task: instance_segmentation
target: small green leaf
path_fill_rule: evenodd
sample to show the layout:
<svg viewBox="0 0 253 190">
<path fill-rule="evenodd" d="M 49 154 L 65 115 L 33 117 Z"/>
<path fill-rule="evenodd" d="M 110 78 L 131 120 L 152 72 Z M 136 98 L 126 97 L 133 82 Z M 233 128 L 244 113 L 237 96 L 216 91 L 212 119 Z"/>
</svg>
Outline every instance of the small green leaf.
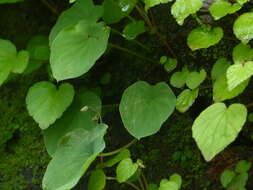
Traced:
<svg viewBox="0 0 253 190">
<path fill-rule="evenodd" d="M 108 27 L 105 26 L 104 23 L 96 23 L 86 20 L 82 20 L 77 24 L 66 28 L 61 31 L 54 40 L 51 46 L 51 55 L 50 59 L 53 76 L 59 81 L 72 78 L 78 77 L 82 75 L 88 71 L 95 63 L 98 58 L 103 54 L 106 49 L 110 31 Z"/>
<path fill-rule="evenodd" d="M 187 111 L 192 105 L 195 101 L 195 100 L 198 96 L 198 93 L 199 89 L 189 90 L 191 89 L 186 89 L 182 92 L 181 92 L 177 98 L 176 108 L 179 112 L 183 113 Z"/>
<path fill-rule="evenodd" d="M 182 184 L 182 178 L 179 174 L 175 173 L 171 175 L 169 179 L 169 181 L 175 182 L 178 186 L 180 188 Z"/>
<path fill-rule="evenodd" d="M 186 85 L 191 89 L 195 89 L 205 80 L 206 76 L 206 71 L 203 69 L 201 69 L 200 72 L 190 72 L 187 77 L 186 80 Z"/>
<path fill-rule="evenodd" d="M 23 73 L 27 66 L 29 61 L 29 52 L 24 50 L 20 50 L 22 51 L 19 51 L 13 64 L 13 67 L 11 71 L 14 73 L 18 73 L 19 74 Z"/>
<path fill-rule="evenodd" d="M 247 116 L 247 110 L 245 106 L 241 104 L 233 104 L 228 107 L 228 109 L 224 103 L 215 103 L 204 110 L 195 120 L 192 128 L 193 134 L 193 138 L 194 138 L 206 161 L 209 161 L 216 155 L 220 152 L 232 142 L 234 141 L 241 130 L 246 120 Z"/>
<path fill-rule="evenodd" d="M 184 87 L 184 86 L 186 82 L 187 77 L 189 74 L 189 72 L 187 68 L 183 68 L 181 72 L 177 72 L 173 73 L 173 74 L 170 79 L 170 83 L 173 87 L 180 88 Z"/>
<path fill-rule="evenodd" d="M 145 9 L 146 11 L 150 8 L 160 4 L 169 3 L 167 2 L 171 2 L 174 0 L 144 0 L 145 5 Z"/>
<path fill-rule="evenodd" d="M 248 114 L 248 120 L 249 122 L 253 122 L 253 112 L 252 112 Z"/>
<path fill-rule="evenodd" d="M 233 189 L 237 190 L 237 189 L 241 190 L 241 189 L 245 188 L 248 178 L 248 173 L 244 172 L 245 173 L 241 173 L 235 177 L 229 186 L 229 190 L 230 189 L 234 190 Z"/>
<path fill-rule="evenodd" d="M 158 190 L 158 188 L 156 184 L 148 184 L 148 186 L 147 190 Z"/>
<path fill-rule="evenodd" d="M 160 58 L 160 62 L 161 64 L 165 64 L 168 58 L 166 57 L 168 56 L 161 56 Z"/>
<path fill-rule="evenodd" d="M 99 124 L 91 130 L 80 129 L 76 129 L 68 134 L 62 138 L 55 153 L 54 154 L 52 159 L 47 167 L 43 180 L 42 184 L 43 190 L 62 190 L 71 189 L 77 184 L 79 180 L 100 152 L 102 152 L 105 147 L 105 143 L 103 137 L 106 132 L 107 126 L 104 124 Z"/>
<path fill-rule="evenodd" d="M 230 66 L 227 70 L 226 77 L 227 75 L 228 90 L 231 91 L 240 84 L 251 77 L 253 74 L 253 61 L 249 61 L 244 64 L 235 64 Z"/>
<path fill-rule="evenodd" d="M 179 186 L 176 182 L 167 180 L 168 179 L 162 179 L 160 183 L 159 189 L 157 190 L 179 190 L 180 187 Z"/>
<path fill-rule="evenodd" d="M 118 164 L 118 165 L 116 169 L 116 177 L 118 182 L 121 183 L 127 181 L 130 177 L 134 175 L 134 174 L 137 170 L 138 168 L 138 164 L 132 162 L 131 158 L 127 158 L 123 160 Z"/>
<path fill-rule="evenodd" d="M 202 27 L 198 27 L 194 29 L 193 29 L 188 36 L 187 41 L 188 46 L 194 51 L 195 50 L 196 50 L 204 48 L 208 48 L 218 43 L 223 37 L 223 31 L 221 27 L 215 27 L 209 30 L 202 29 L 204 28 Z"/>
<path fill-rule="evenodd" d="M 161 127 L 161 126 L 168 118 L 173 112 L 175 107 L 176 102 L 176 98 L 173 92 L 167 84 L 163 82 L 161 82 L 153 86 L 143 81 L 140 81 L 135 83 L 126 89 L 123 94 L 120 104 L 119 108 L 121 117 L 124 125 L 130 134 L 139 139 L 143 137 L 149 136 L 156 133 Z M 152 116 L 156 115 L 156 117 Z"/>
<path fill-rule="evenodd" d="M 223 76 L 226 72 L 228 68 L 231 64 L 231 62 L 225 58 L 221 58 L 217 60 L 214 65 L 211 72 L 211 76 L 212 80 L 216 80 L 217 79 L 221 76 Z"/>
<path fill-rule="evenodd" d="M 251 45 L 246 45 L 242 43 L 239 44 L 233 48 L 233 60 L 235 64 L 242 64 L 248 61 L 252 61 L 253 59 L 253 49 L 249 46 Z"/>
<path fill-rule="evenodd" d="M 251 167 L 252 163 L 245 160 L 242 160 L 238 162 L 235 169 L 236 172 L 241 173 L 248 172 L 248 171 Z"/>
<path fill-rule="evenodd" d="M 171 13 L 174 17 L 179 25 L 182 25 L 184 21 L 184 19 L 188 17 L 188 16 L 197 12 L 203 5 L 203 1 L 201 0 L 176 0 L 176 2 L 172 5 L 171 9 Z"/>
<path fill-rule="evenodd" d="M 56 119 L 60 118 L 63 113 L 71 103 L 73 99 L 74 95 L 74 90 L 73 86 L 67 83 L 61 84 L 58 90 L 55 85 L 49 82 L 44 81 L 42 82 L 35 83 L 32 87 L 31 86 L 26 97 L 26 102 L 27 108 L 29 113 L 39 125 L 41 129 L 45 129 L 55 122 L 57 120 Z"/>
<path fill-rule="evenodd" d="M 233 28 L 234 33 L 238 39 L 242 41 L 242 43 L 247 44 L 253 37 L 253 29 L 252 31 L 253 23 L 253 12 L 247 12 L 249 13 L 245 13 L 238 17 L 235 22 Z"/>
<path fill-rule="evenodd" d="M 88 182 L 88 190 L 103 190 L 106 184 L 106 176 L 104 172 L 102 171 L 104 170 L 94 170 L 91 174 L 91 175 Z"/>
<path fill-rule="evenodd" d="M 145 30 L 145 25 L 144 21 L 134 21 L 126 25 L 123 31 L 123 36 L 128 40 L 132 40 L 134 39 L 139 35 L 145 32 L 146 28 Z"/>
<path fill-rule="evenodd" d="M 236 175 L 236 173 L 234 171 L 226 170 L 221 174 L 220 180 L 224 188 L 227 188 L 230 183 L 231 183 L 233 179 Z"/>
<path fill-rule="evenodd" d="M 168 57 L 168 61 L 167 59 L 165 65 L 164 63 L 164 68 L 167 72 L 171 72 L 172 71 L 177 67 L 177 62 L 178 64 L 177 59 L 169 58 Z"/>
</svg>

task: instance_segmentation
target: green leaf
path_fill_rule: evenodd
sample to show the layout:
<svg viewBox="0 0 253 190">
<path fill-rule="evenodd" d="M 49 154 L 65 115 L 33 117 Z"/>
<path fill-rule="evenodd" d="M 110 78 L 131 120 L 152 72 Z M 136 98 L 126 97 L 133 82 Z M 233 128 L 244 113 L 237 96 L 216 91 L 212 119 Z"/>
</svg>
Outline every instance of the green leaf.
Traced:
<svg viewBox="0 0 253 190">
<path fill-rule="evenodd" d="M 179 112 L 183 113 L 187 111 L 192 105 L 195 101 L 195 100 L 198 96 L 199 89 L 189 90 L 191 89 L 186 89 L 182 92 L 181 92 L 177 98 L 176 108 Z"/>
<path fill-rule="evenodd" d="M 137 170 L 138 169 L 138 165 L 137 163 L 133 163 L 131 159 L 132 158 L 127 158 L 123 160 L 118 164 L 118 165 L 116 169 L 116 177 L 118 182 L 121 183 L 127 181 L 130 177 L 134 175 L 134 174 Z"/>
<path fill-rule="evenodd" d="M 147 190 L 158 190 L 158 188 L 156 184 L 148 184 L 148 186 Z"/>
<path fill-rule="evenodd" d="M 50 155 L 52 156 L 55 151 L 56 151 L 59 140 L 68 133 L 78 128 L 82 128 L 88 130 L 92 129 L 93 128 L 97 125 L 97 121 L 96 121 L 92 118 L 97 117 L 97 113 L 92 110 L 96 110 L 99 114 L 101 112 L 101 108 L 102 104 L 100 98 L 94 93 L 90 91 L 86 91 L 84 92 L 76 95 L 70 107 L 63 113 L 62 117 L 55 122 L 55 123 L 45 130 L 43 132 L 44 138 L 44 142 L 47 150 Z M 87 111 L 81 111 L 81 110 L 84 106 L 88 107 Z M 89 108 L 90 106 L 91 108 L 90 110 Z"/>
<path fill-rule="evenodd" d="M 230 183 L 231 183 L 233 179 L 236 175 L 237 174 L 233 171 L 227 170 L 225 170 L 221 175 L 220 179 L 222 184 L 224 188 L 227 188 Z"/>
<path fill-rule="evenodd" d="M 91 174 L 91 175 L 88 182 L 88 190 L 103 190 L 106 184 L 106 176 L 104 172 L 102 171 L 104 170 L 94 170 Z"/>
<path fill-rule="evenodd" d="M 14 73 L 18 73 L 19 74 L 23 73 L 27 66 L 29 61 L 29 52 L 24 50 L 20 50 L 22 51 L 19 51 L 17 55 L 15 61 L 14 59 L 12 70 L 10 70 Z"/>
<path fill-rule="evenodd" d="M 196 50 L 204 48 L 208 48 L 218 43 L 223 37 L 223 31 L 221 27 L 215 27 L 209 30 L 203 29 L 203 27 L 197 27 L 191 31 L 187 38 L 187 43 L 188 45 L 193 51 Z"/>
<path fill-rule="evenodd" d="M 170 72 L 174 70 L 177 66 L 177 62 L 178 64 L 177 59 L 172 58 L 168 58 L 165 63 L 164 65 L 164 69 L 168 72 Z"/>
<path fill-rule="evenodd" d="M 252 112 L 248 114 L 248 120 L 249 122 L 253 122 L 253 112 Z"/>
<path fill-rule="evenodd" d="M 56 119 L 60 118 L 63 113 L 71 103 L 73 99 L 74 95 L 74 90 L 73 86 L 67 83 L 61 84 L 58 90 L 55 85 L 49 82 L 45 81 L 41 82 L 35 83 L 32 87 L 31 86 L 26 97 L 26 102 L 27 108 L 29 113 L 39 125 L 41 129 L 45 129 L 55 122 L 57 120 Z"/>
<path fill-rule="evenodd" d="M 168 179 L 162 179 L 160 183 L 159 189 L 157 190 L 179 190 L 180 187 L 179 186 L 176 182 L 167 180 Z"/>
<path fill-rule="evenodd" d="M 229 91 L 228 87 L 226 74 L 224 74 L 221 76 L 214 82 L 213 87 L 213 100 L 216 102 L 221 102 L 225 100 L 231 99 L 237 96 L 243 92 L 248 85 L 249 81 L 250 80 L 247 80 L 243 82 L 237 86 L 231 91 Z"/>
<path fill-rule="evenodd" d="M 187 68 L 183 68 L 181 72 L 177 72 L 173 73 L 173 74 L 170 79 L 170 83 L 173 87 L 180 88 L 184 87 L 184 86 L 186 82 L 187 77 L 189 74 L 189 72 Z"/>
<path fill-rule="evenodd" d="M 239 189 L 239 190 L 243 189 L 246 185 L 248 178 L 248 173 L 244 172 L 245 173 L 241 173 L 234 178 L 232 182 L 229 186 L 229 189 L 233 189 L 231 190 L 235 189 L 235 190 Z"/>
<path fill-rule="evenodd" d="M 105 147 L 105 143 L 103 137 L 106 131 L 107 127 L 105 124 L 99 124 L 91 130 L 80 129 L 76 129 L 68 134 L 62 138 L 56 151 L 46 170 L 43 180 L 42 184 L 43 190 L 61 190 L 72 189 L 77 183 L 82 176 L 100 152 L 102 152 Z"/>
<path fill-rule="evenodd" d="M 221 58 L 217 60 L 214 65 L 211 72 L 211 76 L 212 80 L 216 80 L 217 79 L 221 76 L 223 76 L 226 72 L 228 68 L 231 64 L 231 62 L 225 58 Z"/>
<path fill-rule="evenodd" d="M 98 165 L 97 169 L 98 168 L 102 168 L 111 167 L 116 164 L 122 160 L 126 158 L 129 158 L 131 155 L 129 150 L 128 149 L 124 149 L 121 151 L 115 156 L 111 159 L 107 161 L 102 164 Z"/>
<path fill-rule="evenodd" d="M 231 91 L 240 84 L 251 77 L 253 74 L 253 61 L 249 61 L 244 64 L 235 64 L 230 66 L 227 70 L 226 77 L 227 75 L 228 90 Z"/>
<path fill-rule="evenodd" d="M 11 3 L 15 3 L 25 1 L 23 0 L 0 0 L 0 4 Z"/>
<path fill-rule="evenodd" d="M 77 24 L 66 28 L 59 33 L 53 42 L 51 48 L 51 55 L 50 59 L 53 76 L 59 81 L 72 78 L 79 77 L 85 73 L 94 65 L 96 61 L 104 52 L 106 50 L 109 36 L 109 28 L 102 23 L 95 23 L 90 21 L 82 20 Z"/>
<path fill-rule="evenodd" d="M 203 69 L 201 69 L 200 72 L 190 72 L 187 76 L 186 81 L 186 85 L 191 89 L 195 89 L 205 80 L 206 76 L 206 71 Z"/>
<path fill-rule="evenodd" d="M 182 178 L 179 174 L 175 173 L 171 175 L 169 179 L 169 181 L 175 182 L 178 186 L 180 188 L 182 184 Z"/>
<path fill-rule="evenodd" d="M 242 41 L 242 43 L 247 44 L 253 37 L 253 29 L 252 31 L 253 23 L 253 12 L 247 12 L 249 13 L 245 13 L 238 17 L 235 22 L 233 28 L 234 33 L 238 39 Z"/>
<path fill-rule="evenodd" d="M 31 38 L 28 43 L 27 48 L 26 48 L 30 55 L 31 60 L 30 60 L 28 65 L 25 71 L 23 71 L 27 74 L 32 72 L 39 68 L 42 64 L 44 62 L 48 62 L 50 53 L 49 45 L 49 41 L 47 36 L 41 35 L 36 35 Z"/>
<path fill-rule="evenodd" d="M 252 61 L 253 59 L 253 49 L 249 46 L 251 45 L 246 45 L 242 43 L 239 44 L 233 48 L 233 60 L 235 64 L 242 64 L 248 61 Z"/>
<path fill-rule="evenodd" d="M 123 94 L 120 104 L 119 108 L 121 117 L 124 125 L 130 134 L 139 139 L 143 137 L 149 136 L 156 133 L 161 127 L 161 126 L 168 118 L 173 112 L 175 107 L 176 102 L 176 98 L 173 92 L 167 84 L 163 82 L 161 82 L 153 86 L 143 81 L 140 81 L 135 83 L 126 89 Z M 155 115 L 157 117 L 152 117 Z"/>
<path fill-rule="evenodd" d="M 131 13 L 131 12 L 134 8 L 135 5 L 137 1 L 135 0 L 104 0 L 103 3 L 104 12 L 103 15 L 103 20 L 108 24 L 113 24 L 118 22 Z"/>
<path fill-rule="evenodd" d="M 139 35 L 145 32 L 146 28 L 145 30 L 145 25 L 144 21 L 134 21 L 126 25 L 123 31 L 123 36 L 128 40 L 132 40 L 134 39 Z"/>
<path fill-rule="evenodd" d="M 251 167 L 252 163 L 245 160 L 242 160 L 238 162 L 235 169 L 236 172 L 241 173 L 248 172 L 248 171 Z"/>
<path fill-rule="evenodd" d="M 197 12 L 203 5 L 203 4 L 202 0 L 176 0 L 176 2 L 172 5 L 171 9 L 171 13 L 174 17 L 179 25 L 182 25 L 184 21 L 184 19 L 188 17 L 188 16 Z"/>
<path fill-rule="evenodd" d="M 76 0 L 76 1 L 72 7 L 62 13 L 59 17 L 56 23 L 52 29 L 49 36 L 49 42 L 50 46 L 60 31 L 69 26 L 72 26 L 78 24 L 81 20 L 85 19 L 90 22 L 93 23 L 100 19 L 101 18 L 103 13 L 103 7 L 101 6 L 97 6 L 93 4 L 93 0 Z"/>
<path fill-rule="evenodd" d="M 195 120 L 192 128 L 193 134 L 193 138 L 194 138 L 206 161 L 209 161 L 216 155 L 220 152 L 232 142 L 235 140 L 238 134 L 241 130 L 246 120 L 247 116 L 247 110 L 245 106 L 241 104 L 233 104 L 228 107 L 228 109 L 224 103 L 215 103 L 203 111 Z"/>
<path fill-rule="evenodd" d="M 221 1 L 217 1 L 212 4 L 209 8 L 209 10 L 211 14 L 214 18 L 216 20 L 217 20 L 227 15 L 228 14 L 232 14 L 236 12 L 242 8 L 242 5 L 238 3 L 231 3 L 227 1 L 223 0 L 219 0 Z"/>
<path fill-rule="evenodd" d="M 150 8 L 160 4 L 169 3 L 167 2 L 171 2 L 174 0 L 144 0 L 145 5 L 145 9 L 146 11 Z"/>
</svg>

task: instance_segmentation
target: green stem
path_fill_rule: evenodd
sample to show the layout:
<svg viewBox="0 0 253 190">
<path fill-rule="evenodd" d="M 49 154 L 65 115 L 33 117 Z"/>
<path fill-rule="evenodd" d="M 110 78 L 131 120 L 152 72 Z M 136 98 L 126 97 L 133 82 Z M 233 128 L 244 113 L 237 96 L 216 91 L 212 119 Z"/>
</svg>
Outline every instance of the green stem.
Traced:
<svg viewBox="0 0 253 190">
<path fill-rule="evenodd" d="M 143 172 L 141 172 L 141 174 L 144 184 L 146 188 L 147 190 L 148 188 L 148 184 L 147 179 Z"/>
<path fill-rule="evenodd" d="M 133 22 L 136 20 L 132 17 L 133 16 L 128 15 L 127 14 L 127 18 Z"/>
<path fill-rule="evenodd" d="M 153 25 L 151 21 L 145 11 L 143 11 L 143 8 L 142 8 L 136 4 L 135 7 L 138 12 L 140 15 L 150 28 L 152 30 L 153 29 Z"/>
<path fill-rule="evenodd" d="M 144 60 L 147 61 L 157 64 L 158 62 L 150 58 L 149 58 L 137 53 L 125 48 L 115 44 L 109 43 L 108 42 L 108 46 L 119 50 L 135 56 Z"/>
<path fill-rule="evenodd" d="M 201 27 L 205 26 L 205 25 L 201 19 L 196 15 L 198 14 L 192 14 L 192 16 Z"/>
<path fill-rule="evenodd" d="M 140 188 L 134 184 L 130 182 L 127 182 L 128 181 L 124 182 L 125 183 L 132 187 L 132 188 L 136 190 L 142 190 L 141 188 Z M 114 180 L 114 181 L 117 181 L 117 179 L 115 177 L 106 177 L 107 180 Z M 144 190 L 144 189 L 143 190 Z"/>
<path fill-rule="evenodd" d="M 118 153 L 124 149 L 127 149 L 128 148 L 137 142 L 137 139 L 132 140 L 130 143 L 129 143 L 122 147 L 114 151 L 106 153 L 102 153 L 98 156 L 105 157 L 114 155 Z"/>
<path fill-rule="evenodd" d="M 141 189 L 145 190 L 145 188 L 141 178 L 141 176 L 139 176 L 138 179 L 139 183 L 141 187 Z"/>
</svg>

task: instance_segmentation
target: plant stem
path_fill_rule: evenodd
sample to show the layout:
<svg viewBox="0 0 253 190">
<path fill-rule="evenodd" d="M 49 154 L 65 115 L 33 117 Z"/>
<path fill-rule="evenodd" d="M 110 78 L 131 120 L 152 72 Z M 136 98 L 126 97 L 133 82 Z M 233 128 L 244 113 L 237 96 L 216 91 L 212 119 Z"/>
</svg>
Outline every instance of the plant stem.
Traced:
<svg viewBox="0 0 253 190">
<path fill-rule="evenodd" d="M 148 184 L 147 179 L 143 172 L 141 172 L 141 174 L 144 184 L 146 188 L 147 190 L 148 188 Z"/>
<path fill-rule="evenodd" d="M 152 59 L 139 54 L 130 50 L 115 44 L 109 43 L 108 42 L 108 46 L 119 50 L 135 56 L 144 60 L 147 61 L 157 64 L 158 62 Z"/>
<path fill-rule="evenodd" d="M 123 182 L 127 184 L 136 190 L 144 190 L 146 189 L 142 189 L 137 186 L 134 184 L 130 182 L 129 182 L 125 181 L 127 182 Z M 116 181 L 118 180 L 114 177 L 106 177 L 107 180 L 112 180 Z"/>
<path fill-rule="evenodd" d="M 56 15 L 59 15 L 59 11 L 46 0 L 41 0 L 42 3 L 48 7 L 51 11 L 53 13 Z"/>
<path fill-rule="evenodd" d="M 129 148 L 131 146 L 137 142 L 137 139 L 132 140 L 130 143 L 129 143 L 122 147 L 114 151 L 106 153 L 102 153 L 98 156 L 100 156 L 104 157 L 111 156 L 120 152 L 121 150 Z"/>
<path fill-rule="evenodd" d="M 141 176 L 139 176 L 138 179 L 140 185 L 143 190 L 145 190 L 145 188 L 141 178 Z"/>
<path fill-rule="evenodd" d="M 135 6 L 135 7 L 138 12 L 140 15 L 150 28 L 152 30 L 153 29 L 153 25 L 151 21 L 145 11 L 143 11 L 143 7 L 142 9 L 137 3 Z"/>
<path fill-rule="evenodd" d="M 148 47 L 144 44 L 134 39 L 129 41 L 132 42 L 138 45 L 144 49 L 149 52 L 150 52 L 152 51 L 148 48 L 150 47 Z M 122 33 L 119 31 L 115 29 L 111 28 L 111 31 L 115 33 L 116 34 L 121 35 L 119 36 L 124 37 Z"/>
<path fill-rule="evenodd" d="M 192 14 L 192 16 L 201 27 L 205 25 L 201 19 L 196 15 L 198 14 Z"/>
</svg>

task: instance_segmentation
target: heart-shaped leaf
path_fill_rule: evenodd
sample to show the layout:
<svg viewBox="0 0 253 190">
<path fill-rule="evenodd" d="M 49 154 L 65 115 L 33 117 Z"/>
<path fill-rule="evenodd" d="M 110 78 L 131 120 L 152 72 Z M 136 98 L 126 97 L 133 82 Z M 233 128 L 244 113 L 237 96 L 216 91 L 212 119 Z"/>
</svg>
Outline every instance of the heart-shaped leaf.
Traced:
<svg viewBox="0 0 253 190">
<path fill-rule="evenodd" d="M 179 174 L 175 173 L 171 175 L 169 179 L 169 181 L 175 182 L 178 186 L 180 188 L 182 184 L 182 178 Z"/>
<path fill-rule="evenodd" d="M 134 21 L 126 25 L 123 31 L 123 36 L 128 40 L 132 40 L 134 39 L 139 35 L 145 32 L 146 28 L 145 30 L 145 25 L 144 21 Z"/>
<path fill-rule="evenodd" d="M 121 183 L 127 181 L 130 177 L 134 175 L 134 174 L 137 170 L 138 169 L 138 165 L 137 163 L 133 163 L 131 159 L 132 158 L 127 158 L 123 160 L 118 164 L 118 165 L 116 169 L 116 177 L 118 182 Z"/>
<path fill-rule="evenodd" d="M 253 29 L 252 31 L 253 23 L 253 12 L 247 12 L 249 13 L 245 13 L 238 17 L 235 22 L 233 28 L 234 33 L 238 39 L 239 39 L 245 44 L 249 42 L 253 37 Z"/>
<path fill-rule="evenodd" d="M 173 92 L 167 84 L 163 82 L 159 83 L 154 86 L 152 86 L 147 83 L 143 81 L 139 81 L 129 87 L 124 91 L 120 104 L 119 108 L 121 117 L 124 125 L 130 134 L 139 139 L 143 137 L 149 136 L 156 133 L 161 127 L 161 126 L 168 118 L 173 112 L 175 107 L 176 102 L 176 98 Z"/>
<path fill-rule="evenodd" d="M 179 25 L 182 25 L 184 21 L 184 19 L 188 17 L 188 16 L 197 12 L 203 5 L 203 1 L 201 0 L 176 0 L 174 4 L 172 5 L 171 9 L 171 13 L 174 17 Z"/>
<path fill-rule="evenodd" d="M 170 79 L 170 83 L 173 87 L 180 88 L 184 87 L 184 86 L 186 82 L 187 77 L 189 74 L 189 72 L 187 68 L 183 68 L 181 72 L 177 72 L 173 73 Z"/>
<path fill-rule="evenodd" d="M 106 184 L 106 176 L 104 172 L 102 171 L 104 170 L 96 170 L 92 171 L 92 172 L 88 182 L 88 190 L 103 190 Z"/>
<path fill-rule="evenodd" d="M 191 89 L 195 89 L 205 80 L 206 76 L 206 71 L 203 69 L 201 69 L 200 72 L 190 72 L 187 76 L 186 81 L 186 85 Z"/>
<path fill-rule="evenodd" d="M 100 99 L 97 95 L 92 92 L 88 91 L 84 91 L 86 92 L 76 95 L 71 106 L 66 110 L 60 119 L 59 119 L 53 124 L 50 127 L 43 131 L 44 136 L 44 140 L 46 148 L 51 157 L 56 150 L 59 140 L 68 133 L 78 128 L 82 128 L 88 130 L 92 129 L 93 128 L 97 125 L 97 121 L 93 120 L 95 119 L 93 118 L 97 116 L 97 112 L 100 113 L 102 104 Z M 81 111 L 81 110 L 84 106 L 87 107 L 87 111 Z M 95 113 L 94 111 L 95 109 L 96 111 Z"/>
<path fill-rule="evenodd" d="M 231 64 L 231 62 L 225 58 L 221 58 L 217 60 L 214 65 L 211 72 L 211 76 L 212 80 L 216 80 L 217 79 L 221 76 L 225 74 L 228 68 Z"/>
<path fill-rule="evenodd" d="M 216 155 L 220 152 L 232 142 L 234 141 L 241 130 L 247 118 L 247 110 L 245 106 L 241 104 L 233 104 L 228 107 L 228 109 L 224 103 L 215 103 L 203 111 L 195 120 L 193 124 L 192 130 L 193 132 L 193 136 L 206 161 L 209 161 Z"/>
<path fill-rule="evenodd" d="M 194 29 L 193 29 L 188 36 L 187 41 L 188 46 L 194 51 L 195 50 L 201 49 L 204 48 L 208 48 L 216 44 L 222 39 L 223 35 L 223 31 L 221 27 L 215 27 L 209 30 L 202 28 L 204 27 L 199 27 Z"/>
<path fill-rule="evenodd" d="M 51 55 L 50 59 L 53 76 L 59 81 L 72 78 L 78 77 L 82 75 L 88 71 L 95 63 L 98 58 L 103 54 L 106 49 L 109 36 L 109 28 L 102 23 L 96 23 L 86 20 L 82 20 L 77 24 L 66 28 L 61 31 L 56 37 L 53 42 L 51 46 Z"/>
<path fill-rule="evenodd" d="M 253 74 L 253 61 L 249 61 L 244 64 L 237 64 L 231 65 L 227 70 L 227 72 L 226 77 L 227 75 L 228 90 L 231 91 L 240 84 L 251 77 Z"/>
<path fill-rule="evenodd" d="M 220 178 L 220 180 L 224 188 L 227 188 L 230 183 L 231 183 L 233 179 L 236 175 L 237 174 L 233 171 L 227 170 L 225 170 L 222 174 Z"/>
<path fill-rule="evenodd" d="M 80 129 L 76 129 L 68 134 L 62 138 L 55 153 L 54 154 L 52 159 L 47 167 L 43 180 L 42 184 L 43 190 L 59 190 L 72 189 L 77 183 L 82 176 L 100 152 L 102 152 L 105 147 L 105 143 L 103 137 L 106 132 L 107 126 L 104 124 L 99 124 L 91 130 Z"/>
<path fill-rule="evenodd" d="M 182 92 L 181 92 L 177 98 L 176 108 L 178 111 L 183 113 L 187 111 L 192 105 L 195 101 L 195 100 L 198 96 L 198 93 L 199 89 L 192 90 L 188 89 L 186 89 Z"/>
<path fill-rule="evenodd" d="M 159 189 L 157 190 L 179 190 L 180 187 L 179 186 L 176 182 L 167 180 L 168 179 L 162 179 L 160 183 Z"/>
<path fill-rule="evenodd" d="M 244 62 L 251 61 L 253 60 L 253 48 L 250 47 L 250 45 L 246 45 L 242 43 L 239 44 L 233 48 L 233 60 L 235 64 L 243 64 Z"/>
<path fill-rule="evenodd" d="M 41 82 L 39 82 L 34 84 L 29 90 L 26 99 L 27 108 L 29 113 L 39 125 L 41 129 L 45 129 L 55 122 L 57 120 L 56 119 L 60 118 L 63 113 L 71 103 L 73 99 L 74 95 L 74 90 L 73 86 L 67 83 L 61 84 L 58 90 L 55 85 L 49 82 L 45 81 Z"/>
</svg>

